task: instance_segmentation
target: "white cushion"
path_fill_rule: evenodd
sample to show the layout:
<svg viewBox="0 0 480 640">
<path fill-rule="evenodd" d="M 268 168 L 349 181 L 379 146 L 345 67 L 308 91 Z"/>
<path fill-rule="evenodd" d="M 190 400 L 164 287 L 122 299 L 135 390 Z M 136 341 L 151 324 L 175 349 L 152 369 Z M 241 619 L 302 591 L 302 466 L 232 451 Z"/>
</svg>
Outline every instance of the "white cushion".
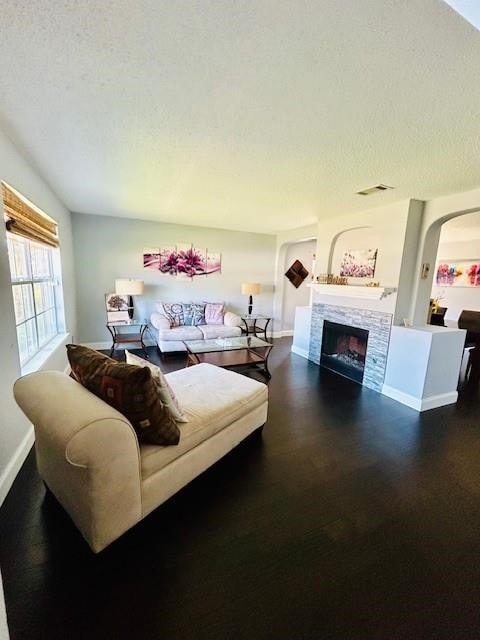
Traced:
<svg viewBox="0 0 480 640">
<path fill-rule="evenodd" d="M 204 339 L 227 338 L 240 336 L 242 332 L 240 328 L 235 326 L 215 325 L 199 325 L 197 328 L 201 331 Z"/>
<path fill-rule="evenodd" d="M 194 326 L 180 326 L 178 327 L 173 327 L 169 329 L 160 329 L 158 333 L 159 341 L 167 341 L 174 340 L 178 341 L 189 340 L 198 340 L 203 338 L 203 335 L 199 328 Z"/>
<path fill-rule="evenodd" d="M 265 384 L 231 371 L 203 363 L 170 373 L 165 376 L 172 387 L 188 419 L 188 423 L 179 424 L 181 435 L 179 444 L 174 447 L 165 447 L 150 445 L 140 445 L 142 474 L 143 480 L 226 427 L 266 402 L 268 398 L 268 389 Z"/>
</svg>

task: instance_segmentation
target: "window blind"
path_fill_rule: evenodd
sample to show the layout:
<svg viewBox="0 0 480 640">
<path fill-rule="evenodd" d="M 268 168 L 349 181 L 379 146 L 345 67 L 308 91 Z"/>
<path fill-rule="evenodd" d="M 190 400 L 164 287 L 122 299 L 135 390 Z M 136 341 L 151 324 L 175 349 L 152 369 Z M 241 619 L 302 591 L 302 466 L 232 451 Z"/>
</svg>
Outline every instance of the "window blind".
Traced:
<svg viewBox="0 0 480 640">
<path fill-rule="evenodd" d="M 45 215 L 40 212 L 36 207 L 21 197 L 12 189 L 2 182 L 1 184 L 6 227 L 9 232 L 49 246 L 55 247 L 59 247 L 58 229 L 56 223 Z"/>
</svg>

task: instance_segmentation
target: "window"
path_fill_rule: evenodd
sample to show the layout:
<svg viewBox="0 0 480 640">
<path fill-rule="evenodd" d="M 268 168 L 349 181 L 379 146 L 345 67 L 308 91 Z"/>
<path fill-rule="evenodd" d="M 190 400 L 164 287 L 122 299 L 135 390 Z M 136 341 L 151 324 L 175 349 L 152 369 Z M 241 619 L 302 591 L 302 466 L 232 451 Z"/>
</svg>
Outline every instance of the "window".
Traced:
<svg viewBox="0 0 480 640">
<path fill-rule="evenodd" d="M 30 359 L 54 337 L 59 333 L 57 317 L 56 290 L 58 284 L 54 268 L 54 252 L 59 251 L 53 248 L 7 232 L 7 237 L 9 257 L 20 360 L 22 365 Z"/>
<path fill-rule="evenodd" d="M 37 208 L 14 189 L 2 182 L 1 184 L 13 297 L 20 361 L 22 366 L 30 360 L 59 333 L 64 330 L 63 304 L 58 235 L 56 222 Z"/>
</svg>

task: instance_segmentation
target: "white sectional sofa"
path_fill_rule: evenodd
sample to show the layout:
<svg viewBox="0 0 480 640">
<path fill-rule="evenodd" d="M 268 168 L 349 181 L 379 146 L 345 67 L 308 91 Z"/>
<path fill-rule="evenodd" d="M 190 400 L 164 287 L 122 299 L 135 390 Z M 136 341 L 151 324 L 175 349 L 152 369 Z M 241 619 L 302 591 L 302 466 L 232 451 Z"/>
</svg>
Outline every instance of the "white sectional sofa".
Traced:
<svg viewBox="0 0 480 640">
<path fill-rule="evenodd" d="M 175 326 L 171 326 L 171 322 L 159 310 L 151 314 L 150 320 L 158 347 L 162 353 L 180 351 L 186 351 L 183 340 L 195 340 L 225 338 L 237 337 L 242 334 L 242 321 L 241 317 L 230 311 L 225 312 L 223 318 L 223 324 L 205 324 L 194 326 L 187 325 Z"/>
<path fill-rule="evenodd" d="M 207 364 L 200 364 L 165 375 L 186 414 L 188 422 L 179 424 L 181 435 L 179 444 L 175 446 L 140 444 L 130 423 L 123 415 L 64 373 L 56 371 L 37 372 L 24 377 L 15 382 L 14 393 L 16 401 L 35 427 L 37 465 L 40 476 L 68 513 L 94 552 L 99 552 L 236 446 L 251 433 L 263 426 L 267 419 L 268 389 L 264 384 L 236 373 Z"/>
</svg>

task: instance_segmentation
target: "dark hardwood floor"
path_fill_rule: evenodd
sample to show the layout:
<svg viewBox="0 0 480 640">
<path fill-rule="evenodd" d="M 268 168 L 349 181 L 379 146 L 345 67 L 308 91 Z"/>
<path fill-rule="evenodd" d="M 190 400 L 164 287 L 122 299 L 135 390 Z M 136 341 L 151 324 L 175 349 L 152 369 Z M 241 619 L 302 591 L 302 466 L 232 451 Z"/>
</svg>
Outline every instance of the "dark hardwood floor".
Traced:
<svg viewBox="0 0 480 640">
<path fill-rule="evenodd" d="M 480 639 L 480 429 L 478 392 L 467 393 L 457 405 L 419 414 L 395 402 L 326 371 L 289 352 L 290 340 L 277 340 L 271 355 L 270 410 L 262 438 L 252 437 L 99 555 L 93 555 L 63 510 L 45 492 L 30 454 L 0 512 L 0 564 L 3 574 L 8 617 L 12 639 L 160 639 L 164 640 L 283 639 Z M 184 357 L 173 356 L 162 364 L 167 371 L 183 366 Z"/>
</svg>

